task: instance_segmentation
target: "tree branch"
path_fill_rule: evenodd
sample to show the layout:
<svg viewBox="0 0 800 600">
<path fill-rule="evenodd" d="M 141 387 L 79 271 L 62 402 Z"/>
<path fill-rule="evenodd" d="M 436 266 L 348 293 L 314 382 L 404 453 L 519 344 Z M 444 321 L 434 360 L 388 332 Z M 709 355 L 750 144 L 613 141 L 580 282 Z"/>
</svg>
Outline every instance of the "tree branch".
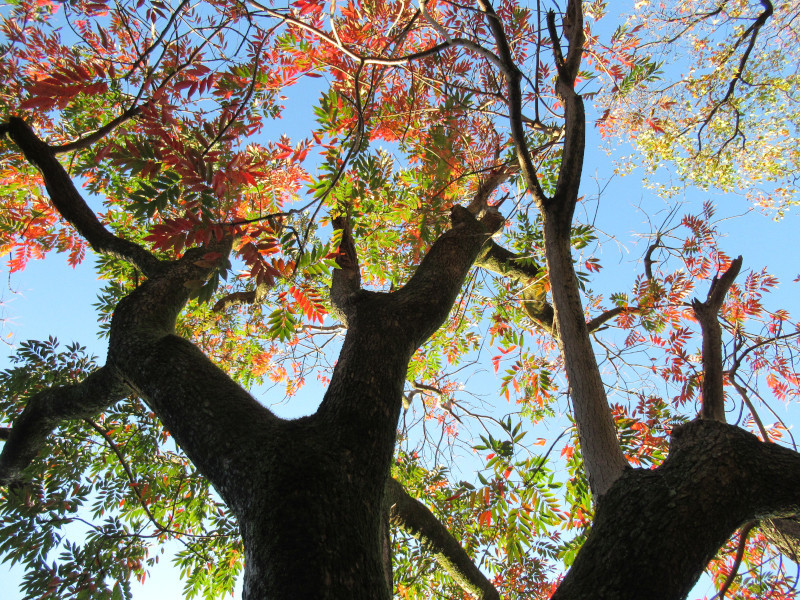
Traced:
<svg viewBox="0 0 800 600">
<path fill-rule="evenodd" d="M 336 270 L 332 294 L 334 304 L 343 307 L 347 320 L 347 333 L 327 391 L 314 418 L 337 430 L 337 443 L 345 446 L 349 459 L 360 465 L 359 477 L 365 481 L 384 481 L 394 448 L 408 365 L 413 354 L 445 321 L 479 252 L 502 222 L 502 217 L 490 210 L 480 222 L 464 207 L 456 204 L 451 210 L 452 228 L 446 231 L 435 241 L 408 282 L 400 289 L 387 294 L 358 289 L 358 273 L 354 260 L 354 249 L 347 250 L 349 234 L 345 231 L 339 260 L 342 268 Z"/>
<path fill-rule="evenodd" d="M 603 324 L 622 313 L 627 312 L 633 312 L 639 309 L 634 308 L 619 306 L 604 312 L 587 322 L 587 328 L 590 334 L 597 331 Z"/>
<path fill-rule="evenodd" d="M 263 449 L 265 437 L 272 439 L 279 419 L 254 399 L 189 341 L 174 335 L 175 320 L 190 296 L 186 282 L 205 279 L 214 267 L 199 259 L 211 250 L 219 251 L 224 258 L 230 250 L 231 238 L 206 247 L 189 249 L 180 260 L 167 264 L 162 273 L 146 281 L 118 303 L 112 319 L 109 340 L 108 362 L 116 368 L 125 382 L 148 404 L 197 468 L 212 482 L 234 511 L 242 509 L 235 499 L 241 498 L 241 481 L 251 477 L 257 458 L 249 449 Z"/>
<path fill-rule="evenodd" d="M 505 81 L 508 96 L 509 118 L 509 123 L 518 161 L 522 175 L 529 192 L 540 207 L 548 200 L 539 182 L 526 139 L 522 113 L 522 95 L 521 86 L 522 74 L 514 60 L 503 25 L 493 8 L 489 0 L 477 0 L 478 6 L 486 16 L 498 50 L 498 56 Z"/>
<path fill-rule="evenodd" d="M 179 6 L 173 11 L 164 27 L 156 39 L 141 53 L 139 55 L 123 78 L 126 79 L 131 76 L 138 67 L 143 64 L 145 60 L 158 46 L 162 42 L 178 16 L 190 2 L 190 0 L 183 0 Z"/>
<path fill-rule="evenodd" d="M 556 93 L 564 105 L 564 133 L 563 152 L 555 191 L 552 203 L 557 211 L 563 212 L 570 221 L 577 201 L 584 157 L 585 141 L 585 114 L 583 100 L 574 87 L 582 56 L 584 38 L 581 0 L 569 0 L 563 23 L 563 28 L 570 45 L 566 58 L 561 57 L 556 82 Z M 547 17 L 553 43 L 557 63 L 559 63 L 560 48 L 555 31 L 555 17 L 551 10 Z"/>
<path fill-rule="evenodd" d="M 649 245 L 643 259 L 646 278 L 648 282 L 652 281 L 653 276 L 652 271 L 652 266 L 655 262 L 652 258 L 653 253 L 661 246 L 661 237 L 659 233 L 653 243 Z"/>
<path fill-rule="evenodd" d="M 601 498 L 629 467 L 620 447 L 613 418 L 585 320 L 580 290 L 572 259 L 570 239 L 571 223 L 578 197 L 584 155 L 585 133 L 585 117 L 582 98 L 573 89 L 582 54 L 583 34 L 582 12 L 579 0 L 569 0 L 564 21 L 564 31 L 571 44 L 566 57 L 561 53 L 553 13 L 548 14 L 548 26 L 560 68 L 556 83 L 556 91 L 564 106 L 564 145 L 554 197 L 542 206 L 546 260 L 555 316 L 554 322 L 570 388 L 575 420 L 590 486 L 595 498 Z"/>
<path fill-rule="evenodd" d="M 776 444 L 761 442 L 752 434 L 736 427 L 702 418 L 673 430 L 668 458 L 656 469 L 629 469 L 598 503 L 591 531 L 570 570 L 551 600 L 583 600 L 587 598 L 669 600 L 685 598 L 716 552 L 735 531 L 751 520 L 796 513 L 800 494 L 800 454 Z"/>
<path fill-rule="evenodd" d="M 500 59 L 489 50 L 471 40 L 463 38 L 452 38 L 430 18 L 426 19 L 434 29 L 444 37 L 445 41 L 420 51 L 396 57 L 383 57 L 364 55 L 359 54 L 346 46 L 339 40 L 334 29 L 334 35 L 330 35 L 323 31 L 289 14 L 272 9 L 252 0 L 251 3 L 257 6 L 266 14 L 290 24 L 300 29 L 307 31 L 324 42 L 336 48 L 349 58 L 362 65 L 393 66 L 400 66 L 432 56 L 446 49 L 459 46 L 464 47 L 483 57 L 494 64 L 501 65 Z M 426 3 L 420 2 L 421 6 Z"/>
<path fill-rule="evenodd" d="M 0 456 L 0 485 L 7 485 L 19 480 L 22 472 L 37 455 L 44 445 L 47 438 L 58 425 L 64 421 L 93 417 L 130 393 L 130 389 L 125 385 L 112 367 L 104 366 L 88 375 L 81 383 L 52 388 L 39 392 L 28 399 L 23 411 L 15 421 L 9 432 Z"/>
<path fill-rule="evenodd" d="M 397 317 L 404 322 L 415 348 L 425 342 L 443 323 L 462 288 L 465 278 L 491 235 L 501 227 L 504 220 L 497 211 L 487 211 L 484 217 L 479 221 L 464 207 L 455 204 L 451 209 L 452 228 L 441 235 L 430 249 L 410 279 L 402 288 L 391 294 Z M 420 318 L 423 313 L 426 317 Z"/>
<path fill-rule="evenodd" d="M 462 589 L 480 600 L 499 600 L 499 593 L 475 564 L 454 537 L 423 503 L 409 495 L 400 483 L 390 477 L 386 486 L 387 502 L 390 507 L 389 518 L 391 525 L 401 528 L 420 541 L 423 549 L 432 553 L 441 567 L 445 569 Z"/>
<path fill-rule="evenodd" d="M 129 119 L 139 114 L 142 108 L 141 106 L 133 106 L 114 119 L 90 134 L 85 135 L 74 141 L 58 146 L 51 147 L 53 154 L 59 154 L 86 148 L 103 138 L 120 125 Z"/>
<path fill-rule="evenodd" d="M 484 249 L 476 260 L 475 264 L 499 275 L 506 276 L 521 282 L 525 283 L 542 278 L 545 274 L 544 269 L 531 258 L 516 254 L 499 245 L 492 240 Z"/>
<path fill-rule="evenodd" d="M 492 241 L 484 249 L 476 261 L 476 265 L 499 275 L 510 277 L 520 282 L 525 286 L 522 293 L 521 303 L 523 308 L 531 319 L 535 321 L 540 327 L 549 333 L 554 334 L 553 323 L 554 311 L 552 305 L 547 301 L 544 286 L 540 284 L 546 276 L 545 270 L 532 259 L 515 254 Z M 587 323 L 587 328 L 590 333 L 595 331 L 609 320 L 626 311 L 635 311 L 639 309 L 628 307 L 615 307 L 599 315 Z"/>
<path fill-rule="evenodd" d="M 478 188 L 472 200 L 466 208 L 477 218 L 481 218 L 489 207 L 488 202 L 489 198 L 494 191 L 518 171 L 518 167 L 514 165 L 503 164 L 498 167 L 490 171 L 487 177 L 479 183 Z"/>
<path fill-rule="evenodd" d="M 563 54 L 558 37 L 555 24 L 555 14 L 552 10 L 547 13 L 547 23 L 553 49 L 554 56 L 559 75 L 563 83 L 573 87 L 578 74 L 582 57 L 584 40 L 582 4 L 579 0 L 569 0 L 566 11 L 563 18 L 562 25 L 565 36 L 570 44 L 565 58 Z"/>
<path fill-rule="evenodd" d="M 176 534 L 180 535 L 182 532 L 176 530 L 172 530 L 167 526 L 163 525 L 155 516 L 152 512 L 148 504 L 145 500 L 138 482 L 133 473 L 129 463 L 120 449 L 113 439 L 105 429 L 90 419 L 86 419 L 87 423 L 101 436 L 106 444 L 116 456 L 119 463 L 122 467 L 131 486 L 138 503 L 150 521 L 156 529 L 163 533 Z"/>
<path fill-rule="evenodd" d="M 543 329 L 549 333 L 553 334 L 553 308 L 547 301 L 545 289 L 543 283 L 546 276 L 545 270 L 532 259 L 515 254 L 491 241 L 480 254 L 475 264 L 498 275 L 510 277 L 524 285 L 521 301 L 522 307 L 531 319 Z"/>
<path fill-rule="evenodd" d="M 741 79 L 761 28 L 772 15 L 774 9 L 770 0 L 760 0 L 764 10 L 757 18 L 753 24 L 742 34 L 734 46 L 733 51 L 737 48 L 744 38 L 750 37 L 748 45 L 740 60 L 737 70 L 729 84 L 727 92 L 722 99 L 715 103 L 711 111 L 704 119 L 698 131 L 698 145 L 702 147 L 701 137 L 702 132 L 711 122 L 715 115 L 722 106 L 728 103 L 733 95 L 736 85 Z M 732 141 L 740 131 L 738 124 L 738 119 L 740 115 L 738 109 L 734 108 L 737 117 L 737 121 L 734 133 L 728 141 Z"/>
<path fill-rule="evenodd" d="M 718 314 L 727 293 L 739 272 L 742 264 L 742 257 L 740 256 L 732 261 L 730 266 L 721 277 L 713 279 L 706 301 L 701 303 L 698 299 L 693 299 L 691 304 L 694 312 L 701 326 L 702 336 L 702 355 L 703 373 L 701 418 L 725 422 L 724 402 L 721 328 L 718 319 Z"/>
<path fill-rule="evenodd" d="M 262 302 L 272 286 L 262 283 L 257 285 L 255 290 L 240 291 L 231 293 L 225 296 L 216 302 L 212 308 L 213 312 L 221 312 L 231 307 L 241 305 L 254 304 L 258 304 Z"/>
<path fill-rule="evenodd" d="M 728 575 L 717 596 L 717 600 L 723 600 L 728 590 L 736 577 L 743 558 L 749 532 L 758 524 L 754 521 L 750 521 L 743 526 L 740 531 L 740 537 L 734 562 Z"/>
<path fill-rule="evenodd" d="M 118 237 L 105 228 L 78 192 L 66 171 L 55 157 L 54 150 L 46 143 L 37 137 L 30 127 L 19 117 L 11 117 L 7 123 L 0 126 L 0 134 L 7 134 L 20 148 L 28 161 L 39 169 L 43 176 L 47 190 L 53 205 L 63 218 L 72 225 L 89 243 L 93 249 L 99 253 L 112 255 L 132 262 L 149 278 L 162 271 L 163 263 L 146 249 L 130 241 Z"/>
<path fill-rule="evenodd" d="M 780 552 L 791 560 L 796 563 L 800 563 L 800 521 L 797 515 L 783 518 L 775 518 L 762 520 L 759 524 L 760 529 L 770 543 L 774 545 Z"/>
<path fill-rule="evenodd" d="M 332 307 L 335 315 L 346 325 L 352 315 L 353 305 L 356 297 L 361 290 L 361 282 L 359 265 L 349 217 L 337 216 L 332 222 L 334 230 L 341 231 L 342 235 L 336 262 L 340 269 L 333 270 L 330 294 Z"/>
<path fill-rule="evenodd" d="M 767 442 L 771 442 L 769 435 L 762 421 L 748 395 L 745 388 L 737 381 L 735 373 L 729 373 L 728 377 L 730 382 L 737 391 L 745 404 L 748 408 L 755 423 L 762 437 L 762 441 Z"/>
</svg>

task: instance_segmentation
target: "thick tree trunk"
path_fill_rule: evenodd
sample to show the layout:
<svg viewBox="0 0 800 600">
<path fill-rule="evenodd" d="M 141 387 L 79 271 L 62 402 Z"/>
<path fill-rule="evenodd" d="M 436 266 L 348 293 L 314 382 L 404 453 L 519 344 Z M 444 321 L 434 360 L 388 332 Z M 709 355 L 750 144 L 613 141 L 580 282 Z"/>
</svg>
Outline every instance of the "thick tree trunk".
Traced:
<svg viewBox="0 0 800 600">
<path fill-rule="evenodd" d="M 253 489 L 243 490 L 237 514 L 244 543 L 246 567 L 243 600 L 257 600 L 295 598 L 346 599 L 389 599 L 392 594 L 386 575 L 383 554 L 384 512 L 381 505 L 383 493 L 371 480 L 357 478 L 357 465 L 351 452 L 330 444 L 341 431 L 321 429 L 315 420 L 306 418 L 289 423 L 274 440 L 264 440 L 262 466 L 253 475 Z"/>
<path fill-rule="evenodd" d="M 736 427 L 713 421 L 699 420 L 675 430 L 668 459 L 656 470 L 628 470 L 598 502 L 596 516 L 587 540 L 552 600 L 634 600 L 679 600 L 689 593 L 710 560 L 729 537 L 744 523 L 753 519 L 796 512 L 800 503 L 800 455 L 788 449 L 760 441 L 754 436 Z"/>
<path fill-rule="evenodd" d="M 230 251 L 231 239 L 188 250 L 180 260 L 162 261 L 142 247 L 111 234 L 87 206 L 53 153 L 19 118 L 0 128 L 8 132 L 43 174 L 54 205 L 99 252 L 127 258 L 142 269 L 149 278 L 117 304 L 111 324 L 107 365 L 78 385 L 55 388 L 38 394 L 9 433 L 0 457 L 0 483 L 10 483 L 32 459 L 61 420 L 92 416 L 129 391 L 137 394 L 152 408 L 196 467 L 209 479 L 238 519 L 245 549 L 244 600 L 301 599 L 381 600 L 391 598 L 391 581 L 387 575 L 385 546 L 387 515 L 384 499 L 408 363 L 414 352 L 446 319 L 474 261 L 503 218 L 488 211 L 480 221 L 459 205 L 452 209 L 453 228 L 438 238 L 408 283 L 394 293 L 382 294 L 360 290 L 355 246 L 348 232 L 344 237 L 344 256 L 333 276 L 332 303 L 349 328 L 330 385 L 316 414 L 289 422 L 273 415 L 208 359 L 196 346 L 174 334 L 174 324 L 189 297 L 187 282 L 207 279 L 210 267 L 199 259 L 212 250 L 224 256 Z"/>
<path fill-rule="evenodd" d="M 454 227 L 438 239 L 406 286 L 388 295 L 360 290 L 354 257 L 335 275 L 333 297 L 349 328 L 328 389 L 316 414 L 293 421 L 280 420 L 262 407 L 187 341 L 169 333 L 186 291 L 182 281 L 195 277 L 192 257 L 167 268 L 162 275 L 146 282 L 118 305 L 112 321 L 109 360 L 123 375 L 123 380 L 153 408 L 196 466 L 211 481 L 238 518 L 245 549 L 244 600 L 300 598 L 367 600 L 390 598 L 383 553 L 385 487 L 390 467 L 408 362 L 415 351 L 445 320 L 474 260 L 489 237 L 489 232 L 462 207 L 453 208 Z"/>
</svg>

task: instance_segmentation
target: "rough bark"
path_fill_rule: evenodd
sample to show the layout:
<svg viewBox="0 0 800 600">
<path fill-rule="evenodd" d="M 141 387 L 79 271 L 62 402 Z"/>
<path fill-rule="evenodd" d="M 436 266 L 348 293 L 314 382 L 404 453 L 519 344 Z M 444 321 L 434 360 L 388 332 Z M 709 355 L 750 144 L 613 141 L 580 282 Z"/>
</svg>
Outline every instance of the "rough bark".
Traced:
<svg viewBox="0 0 800 600">
<path fill-rule="evenodd" d="M 759 441 L 755 436 L 738 428 L 711 420 L 699 420 L 675 430 L 667 460 L 656 470 L 629 469 L 599 501 L 591 532 L 571 569 L 551 600 L 629 600 L 636 597 L 654 600 L 677 600 L 686 596 L 718 549 L 742 524 L 753 519 L 797 513 L 800 502 L 800 455 L 783 447 Z"/>
<path fill-rule="evenodd" d="M 521 304 L 527 315 L 542 329 L 552 335 L 557 335 L 557 330 L 553 327 L 554 309 L 547 299 L 544 282 L 547 277 L 547 271 L 530 258 L 518 255 L 504 248 L 492 241 L 482 251 L 475 264 L 496 274 L 516 280 L 524 286 L 521 297 Z M 636 310 L 635 308 L 621 307 L 616 307 L 606 311 L 587 322 L 587 328 L 590 333 L 597 330 L 614 317 L 626 311 Z"/>
<path fill-rule="evenodd" d="M 796 563 L 800 563 L 800 520 L 796 515 L 785 518 L 777 518 L 764 520 L 760 524 L 760 528 L 768 540 L 772 544 L 785 556 Z"/>
<path fill-rule="evenodd" d="M 386 516 L 385 495 L 408 361 L 419 346 L 443 324 L 477 256 L 502 221 L 495 211 L 485 210 L 480 221 L 459 205 L 452 209 L 452 228 L 438 238 L 406 285 L 387 295 L 360 290 L 355 244 L 348 230 L 343 237 L 338 269 L 333 276 L 332 301 L 349 328 L 332 379 L 317 414 L 289 422 L 279 419 L 250 396 L 190 342 L 174 334 L 175 320 L 190 296 L 186 282 L 206 279 L 212 267 L 199 259 L 211 250 L 227 256 L 231 239 L 188 250 L 179 261 L 160 261 L 143 248 L 113 235 L 94 216 L 49 148 L 18 118 L 4 128 L 42 172 L 54 206 L 97 251 L 126 258 L 144 270 L 149 278 L 117 304 L 111 323 L 107 365 L 80 384 L 46 391 L 34 397 L 9 433 L 0 460 L 4 481 L 13 480 L 41 448 L 45 439 L 60 420 L 94 415 L 130 390 L 140 396 L 157 415 L 200 472 L 208 478 L 237 517 L 245 548 L 244 599 L 288 598 L 377 599 L 391 597 L 385 558 Z"/>
<path fill-rule="evenodd" d="M 35 396 L 13 427 L 0 457 L 0 478 L 6 482 L 15 479 L 59 420 L 99 411 L 131 389 L 148 403 L 200 471 L 211 481 L 238 518 L 245 547 L 244 598 L 386 599 L 392 596 L 385 554 L 387 499 L 392 520 L 423 539 L 463 586 L 480 597 L 497 598 L 497 594 L 432 514 L 388 480 L 408 361 L 416 349 L 444 322 L 475 260 L 529 284 L 539 276 L 539 267 L 522 267 L 500 247 L 486 242 L 499 223 L 482 195 L 473 205 L 485 218 L 480 222 L 465 208 L 453 207 L 453 227 L 437 240 L 409 282 L 397 292 L 382 294 L 361 290 L 355 244 L 345 222 L 336 223 L 345 231 L 331 292 L 332 304 L 349 329 L 329 388 L 316 414 L 292 421 L 282 421 L 258 403 L 188 341 L 174 335 L 175 319 L 189 297 L 185 282 L 205 279 L 209 270 L 196 262 L 209 248 L 188 251 L 184 259 L 167 262 L 107 230 L 82 199 L 50 147 L 17 118 L 2 127 L 42 173 L 54 206 L 96 250 L 132 261 L 149 279 L 117 305 L 112 322 L 107 366 L 76 386 L 54 389 Z M 585 118 L 582 98 L 574 90 L 582 54 L 583 22 L 579 0 L 569 0 L 563 29 L 570 47 L 563 53 L 552 13 L 547 19 L 558 72 L 556 88 L 565 116 L 562 161 L 553 198 L 546 197 L 537 178 L 523 129 L 521 79 L 501 22 L 488 0 L 477 0 L 495 40 L 508 98 L 510 127 L 522 177 L 543 215 L 547 269 L 554 304 L 551 308 L 541 292 L 524 299 L 530 315 L 550 331 L 556 331 L 564 358 L 587 474 L 598 505 L 590 536 L 553 599 L 673 599 L 685 596 L 720 545 L 746 520 L 797 515 L 800 495 L 800 456 L 714 420 L 700 420 L 675 431 L 668 460 L 654 471 L 628 469 L 621 452 L 589 336 L 585 318 L 571 256 L 570 227 L 578 196 L 584 150 Z M 720 421 L 718 407 L 707 416 Z M 226 254 L 231 240 L 216 248 Z"/>
<path fill-rule="evenodd" d="M 464 209 L 455 208 L 453 229 L 440 236 L 406 286 L 391 294 L 376 294 L 357 289 L 357 279 L 345 274 L 346 290 L 340 307 L 349 327 L 332 381 L 316 415 L 293 421 L 280 421 L 250 397 L 190 343 L 170 333 L 175 311 L 185 300 L 185 281 L 198 278 L 193 260 L 181 261 L 139 288 L 118 305 L 112 324 L 109 359 L 158 415 L 196 466 L 208 477 L 237 516 L 245 546 L 244 596 L 247 600 L 267 598 L 388 598 L 392 594 L 386 583 L 382 547 L 383 493 L 393 450 L 407 364 L 415 349 L 443 323 L 477 254 L 490 233 Z"/>
</svg>

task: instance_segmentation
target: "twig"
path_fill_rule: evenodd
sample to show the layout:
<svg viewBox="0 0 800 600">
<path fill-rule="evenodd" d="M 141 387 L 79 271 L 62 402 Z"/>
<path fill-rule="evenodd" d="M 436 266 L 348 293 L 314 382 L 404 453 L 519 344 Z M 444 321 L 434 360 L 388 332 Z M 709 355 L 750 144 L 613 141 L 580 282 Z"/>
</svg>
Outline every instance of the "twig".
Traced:
<svg viewBox="0 0 800 600">
<path fill-rule="evenodd" d="M 759 31 L 773 13 L 773 6 L 770 0 L 760 0 L 765 9 L 758 17 L 752 25 L 742 34 L 734 46 L 734 50 L 738 47 L 742 40 L 749 35 L 750 39 L 747 47 L 741 58 L 737 69 L 732 79 L 729 84 L 728 89 L 724 97 L 716 103 L 709 114 L 703 121 L 697 133 L 698 143 L 698 150 L 702 149 L 701 133 L 708 126 L 715 115 L 721 107 L 729 102 L 734 92 L 736 85 L 742 78 L 747 62 L 755 44 Z M 736 117 L 736 126 L 733 134 L 725 143 L 723 147 L 735 138 L 739 133 L 739 114 L 738 109 L 735 109 Z"/>
<path fill-rule="evenodd" d="M 737 575 L 737 573 L 743 559 L 747 538 L 750 532 L 756 525 L 757 521 L 750 521 L 744 525 L 740 531 L 740 536 L 735 559 L 730 572 L 716 597 L 719 600 L 723 600 L 727 592 Z"/>
</svg>

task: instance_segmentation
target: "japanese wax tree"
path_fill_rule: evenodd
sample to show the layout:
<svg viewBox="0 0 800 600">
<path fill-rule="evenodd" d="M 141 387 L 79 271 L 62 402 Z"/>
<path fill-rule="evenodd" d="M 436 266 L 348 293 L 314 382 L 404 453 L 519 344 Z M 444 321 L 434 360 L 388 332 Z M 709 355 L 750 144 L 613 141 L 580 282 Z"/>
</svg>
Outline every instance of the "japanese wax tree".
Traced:
<svg viewBox="0 0 800 600">
<path fill-rule="evenodd" d="M 618 292 L 605 298 L 589 288 L 602 279 L 592 226 L 577 221 L 586 146 L 586 95 L 609 88 L 604 127 L 640 125 L 648 135 L 666 134 L 660 120 L 616 120 L 620 93 L 650 81 L 632 37 L 594 33 L 604 3 L 553 5 L 364 2 L 341 4 L 299 0 L 288 7 L 254 2 L 161 3 L 39 2 L 15 2 L 3 12 L 2 115 L 2 241 L 12 272 L 56 248 L 80 263 L 92 249 L 105 284 L 98 305 L 107 357 L 92 359 L 78 343 L 64 348 L 54 340 L 22 342 L 2 380 L 2 552 L 29 570 L 23 586 L 26 597 L 128 598 L 132 576 L 143 579 L 156 557 L 151 544 L 173 539 L 183 545 L 176 558 L 189 595 L 218 596 L 231 589 L 243 563 L 244 598 L 532 597 L 575 598 L 683 598 L 709 564 L 720 586 L 738 587 L 743 597 L 766 585 L 789 598 L 791 583 L 779 566 L 734 583 L 732 544 L 750 561 L 777 547 L 791 556 L 800 485 L 800 456 L 779 443 L 783 430 L 759 419 L 759 385 L 784 398 L 797 393 L 793 358 L 798 330 L 786 312 L 764 308 L 775 278 L 722 250 L 711 204 L 653 231 L 637 280 L 611 283 Z M 266 397 L 291 398 L 311 376 L 325 388 L 312 415 L 283 420 L 248 392 L 271 382 Z M 282 133 L 285 97 L 296 91 L 318 98 L 299 135 Z M 466 400 L 470 375 L 482 365 L 505 375 L 480 410 Z M 450 479 L 442 457 L 465 446 L 481 459 L 469 481 Z M 725 422 L 739 402 L 758 436 Z M 756 39 L 763 23 L 731 37 L 732 53 Z M 550 440 L 535 438 L 533 426 L 546 423 L 564 432 Z M 624 386 L 600 374 L 603 348 Z M 734 82 L 722 104 L 739 109 Z M 568 418 L 556 417 L 569 400 Z"/>
</svg>

